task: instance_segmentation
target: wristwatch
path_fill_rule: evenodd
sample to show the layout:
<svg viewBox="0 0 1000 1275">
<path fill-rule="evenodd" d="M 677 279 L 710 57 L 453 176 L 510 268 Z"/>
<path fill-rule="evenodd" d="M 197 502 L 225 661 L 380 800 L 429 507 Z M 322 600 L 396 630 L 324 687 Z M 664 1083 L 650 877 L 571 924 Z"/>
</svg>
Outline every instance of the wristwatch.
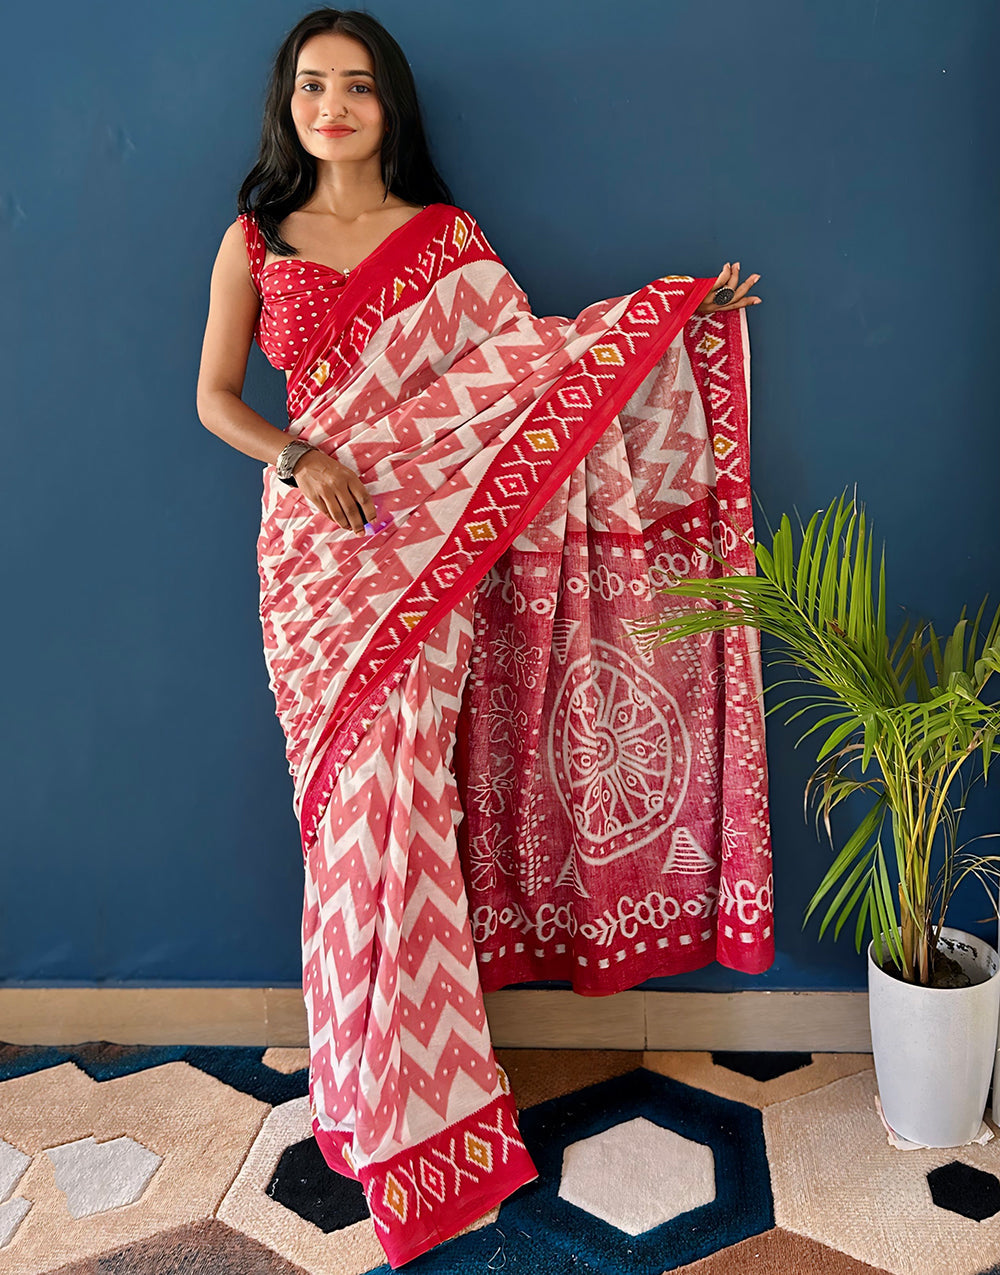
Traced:
<svg viewBox="0 0 1000 1275">
<path fill-rule="evenodd" d="M 294 486 L 298 485 L 293 476 L 294 467 L 306 452 L 314 449 L 309 443 L 296 439 L 287 444 L 278 455 L 275 462 L 275 467 L 278 478 L 287 485 Z"/>
</svg>

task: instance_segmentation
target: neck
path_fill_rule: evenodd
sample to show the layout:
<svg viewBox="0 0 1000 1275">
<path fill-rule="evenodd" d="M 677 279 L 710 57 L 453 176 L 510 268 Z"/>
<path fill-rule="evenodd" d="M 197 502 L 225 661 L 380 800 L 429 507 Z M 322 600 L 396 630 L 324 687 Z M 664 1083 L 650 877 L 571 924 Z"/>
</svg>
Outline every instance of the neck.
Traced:
<svg viewBox="0 0 1000 1275">
<path fill-rule="evenodd" d="M 374 168 L 359 174 L 356 165 L 321 165 L 317 174 L 316 188 L 305 209 L 311 212 L 326 213 L 345 223 L 354 222 L 368 215 L 397 205 L 400 201 L 385 189 L 377 159 Z"/>
</svg>

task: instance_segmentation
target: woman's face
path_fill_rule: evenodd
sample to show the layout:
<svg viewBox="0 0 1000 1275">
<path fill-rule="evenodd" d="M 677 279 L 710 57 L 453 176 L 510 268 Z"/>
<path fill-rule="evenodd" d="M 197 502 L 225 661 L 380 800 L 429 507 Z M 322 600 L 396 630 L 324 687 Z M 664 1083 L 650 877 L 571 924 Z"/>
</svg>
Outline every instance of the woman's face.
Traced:
<svg viewBox="0 0 1000 1275">
<path fill-rule="evenodd" d="M 372 58 L 366 46 L 354 38 L 338 33 L 322 33 L 310 37 L 300 48 L 291 100 L 291 112 L 301 145 L 317 159 L 330 161 L 363 160 L 379 154 L 384 132 L 383 112 L 376 93 Z M 323 131 L 335 126 L 343 126 L 353 131 L 339 135 Z"/>
</svg>

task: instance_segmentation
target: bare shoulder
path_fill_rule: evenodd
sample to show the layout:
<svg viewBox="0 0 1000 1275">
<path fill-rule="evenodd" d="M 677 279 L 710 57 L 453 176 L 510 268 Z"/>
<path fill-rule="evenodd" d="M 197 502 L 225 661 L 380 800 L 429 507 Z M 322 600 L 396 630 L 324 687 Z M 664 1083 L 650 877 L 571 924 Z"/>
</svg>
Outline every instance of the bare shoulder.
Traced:
<svg viewBox="0 0 1000 1275">
<path fill-rule="evenodd" d="M 243 225 L 242 219 L 238 216 L 226 229 L 222 238 L 221 246 L 230 248 L 234 245 L 239 246 L 241 250 L 245 251 L 246 240 Z"/>
<path fill-rule="evenodd" d="M 227 227 L 222 237 L 212 271 L 198 388 L 199 401 L 208 393 L 219 390 L 241 393 L 254 327 L 260 308 L 260 300 L 252 280 L 242 226 L 238 219 Z"/>
<path fill-rule="evenodd" d="M 236 277 L 243 273 L 250 282 L 250 275 L 246 239 L 241 221 L 237 218 L 226 229 L 222 237 L 216 258 L 216 268 L 221 270 L 226 277 Z"/>
</svg>

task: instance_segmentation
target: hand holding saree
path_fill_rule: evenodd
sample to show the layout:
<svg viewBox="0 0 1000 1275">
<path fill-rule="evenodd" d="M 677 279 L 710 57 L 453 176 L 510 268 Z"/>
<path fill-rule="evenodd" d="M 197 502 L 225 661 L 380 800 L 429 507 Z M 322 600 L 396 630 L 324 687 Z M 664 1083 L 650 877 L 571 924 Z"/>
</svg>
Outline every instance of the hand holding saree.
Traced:
<svg viewBox="0 0 1000 1275">
<path fill-rule="evenodd" d="M 773 961 L 769 835 L 758 649 L 745 628 L 644 652 L 628 628 L 656 611 L 654 588 L 672 575 L 716 571 L 715 553 L 733 570 L 753 571 L 748 449 L 748 347 L 744 311 L 694 315 L 715 280 L 664 275 L 631 294 L 591 304 L 575 318 L 538 317 L 469 212 L 432 203 L 388 237 L 348 278 L 296 355 L 288 383 L 289 430 L 357 472 L 378 509 L 363 538 L 336 525 L 265 468 L 258 555 L 265 656 L 288 756 L 305 865 L 302 941 L 313 1129 L 328 1165 L 362 1182 L 377 1234 L 394 1268 L 455 1234 L 538 1175 L 518 1132 L 516 1102 L 491 1046 L 482 991 L 529 979 L 568 979 L 576 991 L 599 996 L 715 960 L 754 973 Z"/>
</svg>

